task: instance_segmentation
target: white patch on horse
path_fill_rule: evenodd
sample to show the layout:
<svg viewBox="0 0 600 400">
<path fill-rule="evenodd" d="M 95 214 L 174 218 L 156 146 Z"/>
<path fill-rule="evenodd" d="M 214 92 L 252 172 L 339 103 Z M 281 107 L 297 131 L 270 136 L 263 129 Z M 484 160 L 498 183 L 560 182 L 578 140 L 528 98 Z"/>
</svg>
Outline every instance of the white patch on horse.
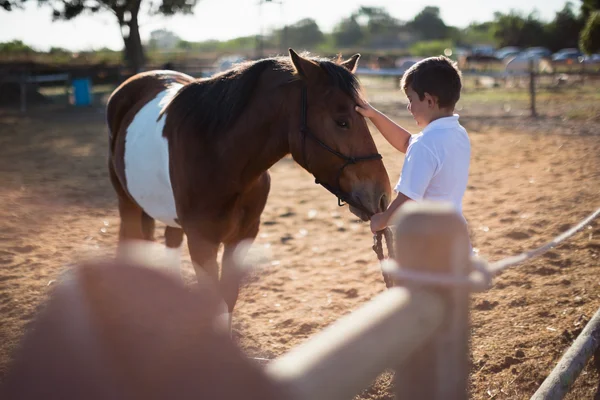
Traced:
<svg viewBox="0 0 600 400">
<path fill-rule="evenodd" d="M 176 221 L 177 216 L 174 197 L 169 174 L 169 159 L 168 140 L 162 136 L 166 118 L 166 113 L 157 121 L 159 114 L 163 107 L 177 92 L 184 85 L 174 84 L 167 89 L 161 92 L 152 100 L 143 106 L 137 113 L 127 129 L 125 140 L 125 149 L 124 160 L 127 188 L 130 194 L 149 216 L 172 227 L 181 227 Z"/>
</svg>

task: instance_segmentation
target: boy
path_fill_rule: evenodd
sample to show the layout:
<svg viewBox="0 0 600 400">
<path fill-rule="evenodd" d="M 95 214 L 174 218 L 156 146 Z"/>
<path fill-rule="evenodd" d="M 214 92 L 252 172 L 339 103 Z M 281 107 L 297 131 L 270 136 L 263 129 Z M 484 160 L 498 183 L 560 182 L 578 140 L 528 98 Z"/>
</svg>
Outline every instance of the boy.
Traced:
<svg viewBox="0 0 600 400">
<path fill-rule="evenodd" d="M 458 122 L 459 115 L 454 114 L 454 107 L 459 99 L 462 85 L 460 72 L 452 61 L 443 56 L 424 59 L 411 67 L 402 77 L 402 87 L 409 101 L 407 107 L 418 125 L 423 129 L 421 133 L 412 135 L 366 102 L 356 107 L 356 111 L 365 117 L 370 119 L 390 144 L 398 150 L 406 154 L 400 178 L 395 188 L 397 196 L 386 211 L 373 215 L 370 225 L 373 233 L 385 228 L 396 210 L 408 200 L 419 201 L 423 199 L 442 201 L 450 201 L 462 216 L 462 200 L 467 186 L 470 158 L 470 142 L 467 132 Z"/>
</svg>

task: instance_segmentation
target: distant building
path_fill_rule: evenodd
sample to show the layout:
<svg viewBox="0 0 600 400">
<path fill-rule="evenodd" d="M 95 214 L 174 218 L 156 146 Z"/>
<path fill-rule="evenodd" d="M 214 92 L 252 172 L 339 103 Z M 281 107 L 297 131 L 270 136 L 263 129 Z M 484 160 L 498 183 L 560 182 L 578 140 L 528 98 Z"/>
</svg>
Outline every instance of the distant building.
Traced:
<svg viewBox="0 0 600 400">
<path fill-rule="evenodd" d="M 172 32 L 164 29 L 159 29 L 151 32 L 150 37 L 149 46 L 153 48 L 163 50 L 167 50 L 174 49 L 180 40 L 178 36 Z"/>
</svg>

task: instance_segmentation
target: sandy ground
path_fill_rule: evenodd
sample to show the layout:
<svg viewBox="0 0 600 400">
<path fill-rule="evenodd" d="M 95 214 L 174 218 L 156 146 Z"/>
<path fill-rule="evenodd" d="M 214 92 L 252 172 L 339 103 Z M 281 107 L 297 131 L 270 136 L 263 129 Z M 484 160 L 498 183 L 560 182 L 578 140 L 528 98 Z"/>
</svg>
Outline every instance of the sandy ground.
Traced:
<svg viewBox="0 0 600 400">
<path fill-rule="evenodd" d="M 6 372 L 11 354 L 38 306 L 44 301 L 49 283 L 81 256 L 114 252 L 119 224 L 115 198 L 106 173 L 106 141 L 103 108 L 76 110 L 59 106 L 30 111 L 25 117 L 11 111 L 0 112 L 0 310 L 0 377 Z M 234 338 L 250 357 L 274 358 L 302 342 L 385 289 L 376 259 L 370 248 L 373 241 L 367 224 L 359 222 L 346 208 L 338 208 L 335 198 L 311 180 L 311 176 L 286 158 L 272 168 L 272 190 L 263 217 L 257 244 L 264 248 L 270 260 L 243 289 L 233 319 Z M 463 120 L 471 135 L 473 151 L 470 180 L 463 206 L 476 250 L 491 262 L 544 243 L 582 219 L 600 206 L 600 135 L 562 135 L 535 128 L 537 123 L 522 116 L 520 129 L 505 130 L 487 120 L 485 125 L 467 113 Z M 542 257 L 502 274 L 489 292 L 472 296 L 472 361 L 471 390 L 473 399 L 528 399 L 600 305 L 600 221 L 595 221 L 573 239 Z M 567 398 L 574 399 L 593 399 L 599 380 L 598 372 L 589 364 Z M 403 160 L 378 134 L 374 135 L 393 183 L 397 179 Z M 391 399 L 389 374 L 384 374 L 358 399 Z M 182 257 L 187 282 L 195 280 L 186 250 Z M 415 128 L 405 111 L 396 114 L 400 123 Z M 381 108 L 397 109 L 382 101 Z"/>
</svg>

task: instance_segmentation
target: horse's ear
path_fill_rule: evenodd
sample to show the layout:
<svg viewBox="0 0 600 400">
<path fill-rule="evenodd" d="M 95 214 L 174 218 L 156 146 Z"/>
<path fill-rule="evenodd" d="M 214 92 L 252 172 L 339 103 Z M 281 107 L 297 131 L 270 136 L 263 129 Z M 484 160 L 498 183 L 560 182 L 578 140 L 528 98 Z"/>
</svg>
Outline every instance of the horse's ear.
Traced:
<svg viewBox="0 0 600 400">
<path fill-rule="evenodd" d="M 316 63 L 312 61 L 302 57 L 296 53 L 293 49 L 289 48 L 289 53 L 294 67 L 298 75 L 304 78 L 308 78 L 315 73 L 319 73 L 320 67 Z"/>
<path fill-rule="evenodd" d="M 354 55 L 349 59 L 340 63 L 340 65 L 341 65 L 353 73 L 355 73 L 360 55 L 359 53 L 358 53 Z"/>
</svg>

